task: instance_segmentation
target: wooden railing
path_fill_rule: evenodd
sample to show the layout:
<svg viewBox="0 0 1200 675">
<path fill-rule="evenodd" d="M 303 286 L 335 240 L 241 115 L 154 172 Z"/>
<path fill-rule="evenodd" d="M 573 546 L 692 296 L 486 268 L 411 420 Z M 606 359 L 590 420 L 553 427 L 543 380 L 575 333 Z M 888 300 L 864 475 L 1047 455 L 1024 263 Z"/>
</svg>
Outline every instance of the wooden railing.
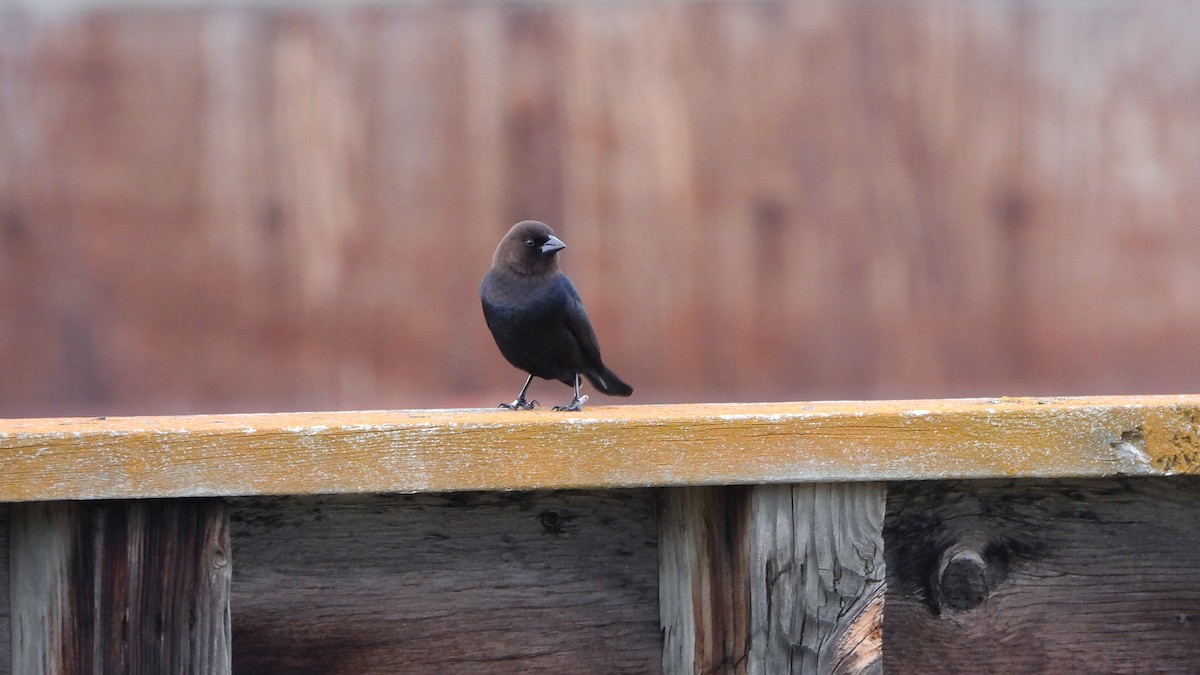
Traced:
<svg viewBox="0 0 1200 675">
<path fill-rule="evenodd" d="M 1150 656 L 1138 645 L 1159 644 L 1200 620 L 1200 484 L 1182 475 L 1200 473 L 1200 396 L 1162 396 L 594 407 L 579 413 L 437 410 L 134 418 L 28 419 L 0 421 L 0 512 L 7 519 L 10 584 L 0 596 L 1 663 L 11 660 L 13 672 L 349 672 L 530 670 L 640 672 L 659 664 L 668 672 L 870 672 L 882 667 L 963 670 L 982 657 L 988 667 L 1113 669 L 1200 665 L 1200 641 L 1176 639 Z"/>
</svg>

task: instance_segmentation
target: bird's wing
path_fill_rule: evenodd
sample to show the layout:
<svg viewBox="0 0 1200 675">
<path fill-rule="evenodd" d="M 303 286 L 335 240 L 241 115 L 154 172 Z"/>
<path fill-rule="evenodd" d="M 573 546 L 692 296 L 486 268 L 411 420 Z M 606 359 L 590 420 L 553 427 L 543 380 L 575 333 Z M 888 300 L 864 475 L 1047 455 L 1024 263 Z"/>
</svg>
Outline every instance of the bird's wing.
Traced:
<svg viewBox="0 0 1200 675">
<path fill-rule="evenodd" d="M 563 315 L 566 325 L 575 338 L 587 363 L 593 367 L 597 366 L 602 363 L 597 339 L 578 293 L 567 277 L 561 276 L 561 282 L 565 298 Z"/>
</svg>

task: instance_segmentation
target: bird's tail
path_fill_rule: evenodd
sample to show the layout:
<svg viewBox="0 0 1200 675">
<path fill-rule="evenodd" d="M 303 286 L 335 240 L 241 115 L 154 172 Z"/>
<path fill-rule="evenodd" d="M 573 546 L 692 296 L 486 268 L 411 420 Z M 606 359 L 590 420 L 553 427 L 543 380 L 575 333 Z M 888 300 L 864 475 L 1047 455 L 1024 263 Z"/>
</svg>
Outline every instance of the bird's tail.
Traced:
<svg viewBox="0 0 1200 675">
<path fill-rule="evenodd" d="M 596 369 L 583 373 L 588 380 L 600 391 L 606 394 L 616 396 L 630 396 L 633 392 L 632 387 L 625 383 L 612 371 L 602 365 Z"/>
</svg>

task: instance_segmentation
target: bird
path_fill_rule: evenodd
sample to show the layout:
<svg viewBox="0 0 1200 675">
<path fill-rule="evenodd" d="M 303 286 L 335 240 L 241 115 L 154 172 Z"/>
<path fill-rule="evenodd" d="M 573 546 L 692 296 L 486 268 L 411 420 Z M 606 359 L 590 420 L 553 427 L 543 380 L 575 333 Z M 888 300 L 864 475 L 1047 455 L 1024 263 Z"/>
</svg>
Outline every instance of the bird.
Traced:
<svg viewBox="0 0 1200 675">
<path fill-rule="evenodd" d="M 597 339 L 579 295 L 571 281 L 559 270 L 558 253 L 567 246 L 544 222 L 525 220 L 514 225 L 501 240 L 494 253 L 491 267 L 480 284 L 480 293 L 484 317 L 501 353 L 510 364 L 527 373 L 528 377 L 516 400 L 498 406 L 513 410 L 531 410 L 538 401 L 528 401 L 525 396 L 534 377 L 573 385 L 574 397 L 568 405 L 552 408 L 561 411 L 579 411 L 589 397 L 580 395 L 581 375 L 604 394 L 629 397 L 634 390 L 603 364 Z"/>
</svg>

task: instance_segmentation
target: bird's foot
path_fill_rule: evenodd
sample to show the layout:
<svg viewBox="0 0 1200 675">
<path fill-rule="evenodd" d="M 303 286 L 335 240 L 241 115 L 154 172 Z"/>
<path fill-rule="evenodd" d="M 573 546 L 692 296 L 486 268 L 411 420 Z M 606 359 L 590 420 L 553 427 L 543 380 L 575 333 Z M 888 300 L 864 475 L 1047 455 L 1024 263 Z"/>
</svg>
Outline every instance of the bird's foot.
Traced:
<svg viewBox="0 0 1200 675">
<path fill-rule="evenodd" d="M 522 397 L 520 397 L 511 403 L 502 403 L 497 407 L 510 410 L 531 410 L 538 406 L 539 404 L 537 400 L 528 401 Z"/>
<path fill-rule="evenodd" d="M 587 394 L 573 399 L 573 400 L 568 406 L 554 406 L 553 411 L 581 411 L 584 403 L 586 403 L 588 399 Z"/>
</svg>

